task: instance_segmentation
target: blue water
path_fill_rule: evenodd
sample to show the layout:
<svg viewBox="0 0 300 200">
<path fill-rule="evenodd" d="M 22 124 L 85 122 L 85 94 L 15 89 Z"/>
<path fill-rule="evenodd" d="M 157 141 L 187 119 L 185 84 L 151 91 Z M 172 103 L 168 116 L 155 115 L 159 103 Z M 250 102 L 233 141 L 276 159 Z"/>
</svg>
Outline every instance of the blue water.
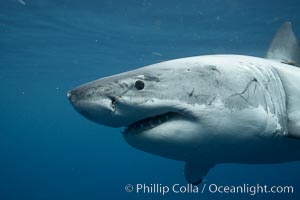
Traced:
<svg viewBox="0 0 300 200">
<path fill-rule="evenodd" d="M 296 0 L 251 0 L 173 0 L 158 0 L 154 1 L 140 0 L 121 1 L 111 0 L 1 0 L 0 5 L 0 182 L 0 200 L 51 200 L 56 199 L 89 200 L 112 199 L 287 199 L 300 199 L 300 162 L 277 165 L 218 165 L 209 172 L 205 183 L 223 185 L 259 184 L 276 185 L 294 185 L 294 194 L 259 194 L 254 196 L 243 194 L 214 194 L 207 192 L 203 194 L 170 194 L 163 196 L 159 194 L 145 194 L 125 193 L 124 185 L 137 183 L 172 185 L 176 183 L 186 185 L 183 173 L 183 163 L 151 155 L 132 148 L 123 139 L 119 129 L 108 128 L 91 122 L 76 113 L 66 98 L 67 91 L 78 85 L 94 79 L 136 68 L 168 59 L 205 54 L 229 53 L 253 55 L 263 57 L 270 41 L 280 24 L 287 20 L 292 21 L 296 33 L 300 38 L 300 2 Z"/>
</svg>

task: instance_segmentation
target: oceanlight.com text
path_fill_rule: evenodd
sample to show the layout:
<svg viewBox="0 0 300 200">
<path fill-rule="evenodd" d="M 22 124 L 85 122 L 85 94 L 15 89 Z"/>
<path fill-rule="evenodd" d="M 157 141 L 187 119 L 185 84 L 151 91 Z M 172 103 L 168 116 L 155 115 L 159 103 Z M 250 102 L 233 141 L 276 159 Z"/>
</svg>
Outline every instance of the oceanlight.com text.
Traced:
<svg viewBox="0 0 300 200">
<path fill-rule="evenodd" d="M 141 184 L 127 184 L 125 187 L 125 191 L 129 193 L 144 194 L 157 194 L 166 195 L 171 193 L 176 194 L 202 194 L 206 193 L 217 194 L 247 194 L 252 196 L 260 194 L 294 194 L 294 187 L 285 185 L 286 186 L 272 185 L 255 184 L 227 185 L 209 184 L 205 183 L 198 185 L 187 184 L 185 185 L 179 184 L 167 185 L 155 183 L 151 184 L 144 184 L 146 183 Z"/>
</svg>

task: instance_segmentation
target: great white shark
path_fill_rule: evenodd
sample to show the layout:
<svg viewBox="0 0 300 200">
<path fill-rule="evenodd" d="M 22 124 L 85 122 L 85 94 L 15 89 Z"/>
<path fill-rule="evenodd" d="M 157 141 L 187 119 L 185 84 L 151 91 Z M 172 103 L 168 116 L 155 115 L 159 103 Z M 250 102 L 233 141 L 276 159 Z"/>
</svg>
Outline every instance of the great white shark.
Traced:
<svg viewBox="0 0 300 200">
<path fill-rule="evenodd" d="M 76 110 L 86 118 L 97 123 L 111 127 L 124 127 L 123 136 L 130 145 L 140 150 L 161 156 L 185 162 L 185 176 L 187 181 L 197 185 L 213 166 L 220 163 L 232 163 L 261 164 L 290 162 L 300 160 L 300 71 L 298 67 L 300 63 L 300 49 L 290 22 L 285 22 L 275 36 L 269 48 L 266 58 L 262 58 L 240 55 L 211 55 L 183 58 L 162 62 L 119 74 L 99 79 L 80 86 L 70 91 L 67 96 Z"/>
</svg>

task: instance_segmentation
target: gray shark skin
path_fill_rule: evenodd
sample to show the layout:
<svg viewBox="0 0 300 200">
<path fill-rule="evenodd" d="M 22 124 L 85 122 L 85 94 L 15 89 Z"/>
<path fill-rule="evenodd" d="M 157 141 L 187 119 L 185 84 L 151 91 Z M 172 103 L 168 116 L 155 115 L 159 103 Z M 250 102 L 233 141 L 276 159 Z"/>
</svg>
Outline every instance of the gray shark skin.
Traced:
<svg viewBox="0 0 300 200">
<path fill-rule="evenodd" d="M 180 160 L 185 162 L 185 176 L 188 182 L 198 184 L 213 166 L 220 163 L 233 163 L 260 164 L 290 162 L 300 160 L 300 71 L 298 67 L 300 55 L 299 47 L 290 23 L 286 22 L 282 26 L 273 40 L 266 58 L 237 55 L 214 55 L 191 57 L 162 62 L 127 72 L 103 78 L 87 83 L 72 90 L 68 94 L 68 98 L 76 110 L 86 118 L 97 123 L 111 127 L 124 127 L 123 137 L 132 146 L 143 151 L 172 159 Z"/>
</svg>

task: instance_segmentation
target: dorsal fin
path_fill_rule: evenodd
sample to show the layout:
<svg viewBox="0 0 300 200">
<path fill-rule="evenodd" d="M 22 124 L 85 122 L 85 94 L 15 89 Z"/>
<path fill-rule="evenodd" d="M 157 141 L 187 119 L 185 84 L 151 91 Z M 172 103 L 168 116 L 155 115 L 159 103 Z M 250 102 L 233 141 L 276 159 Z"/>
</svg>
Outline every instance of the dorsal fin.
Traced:
<svg viewBox="0 0 300 200">
<path fill-rule="evenodd" d="M 285 22 L 280 28 L 273 39 L 269 48 L 267 54 L 266 58 L 278 61 L 284 63 L 297 66 L 300 67 L 300 50 L 298 42 L 296 37 L 292 29 L 292 27 L 291 22 Z"/>
</svg>

